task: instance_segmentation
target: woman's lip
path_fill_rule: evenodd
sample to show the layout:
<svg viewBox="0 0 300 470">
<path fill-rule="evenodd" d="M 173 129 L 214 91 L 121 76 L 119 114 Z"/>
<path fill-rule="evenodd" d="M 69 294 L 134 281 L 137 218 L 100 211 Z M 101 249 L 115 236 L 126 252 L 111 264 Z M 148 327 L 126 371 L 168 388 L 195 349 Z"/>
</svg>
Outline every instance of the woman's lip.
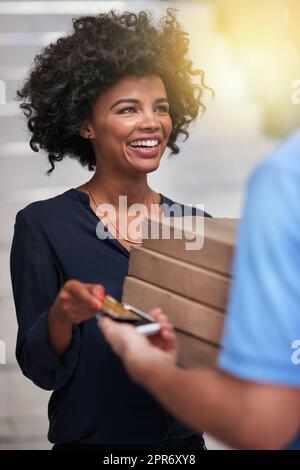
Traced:
<svg viewBox="0 0 300 470">
<path fill-rule="evenodd" d="M 154 147 L 149 148 L 135 147 L 134 147 L 129 144 L 127 145 L 135 154 L 145 158 L 150 157 L 148 158 L 156 156 L 159 152 L 160 144 L 159 142 L 158 145 Z"/>
</svg>

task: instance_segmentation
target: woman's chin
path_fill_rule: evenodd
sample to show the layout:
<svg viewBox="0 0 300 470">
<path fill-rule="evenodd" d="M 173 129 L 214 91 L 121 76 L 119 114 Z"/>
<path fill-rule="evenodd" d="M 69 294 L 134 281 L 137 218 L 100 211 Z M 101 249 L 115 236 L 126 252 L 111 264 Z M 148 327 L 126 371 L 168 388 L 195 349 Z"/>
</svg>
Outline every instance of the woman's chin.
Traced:
<svg viewBox="0 0 300 470">
<path fill-rule="evenodd" d="M 128 163 L 132 170 L 140 174 L 145 174 L 150 173 L 154 171 L 159 167 L 160 163 L 161 156 L 160 155 L 155 158 L 142 159 L 130 159 L 130 161 L 128 161 Z"/>
<path fill-rule="evenodd" d="M 142 165 L 139 161 L 139 164 L 134 165 L 136 170 L 141 174 L 147 174 L 153 172 L 158 168 L 160 163 L 160 159 L 156 159 L 152 161 L 143 162 L 143 164 Z"/>
</svg>

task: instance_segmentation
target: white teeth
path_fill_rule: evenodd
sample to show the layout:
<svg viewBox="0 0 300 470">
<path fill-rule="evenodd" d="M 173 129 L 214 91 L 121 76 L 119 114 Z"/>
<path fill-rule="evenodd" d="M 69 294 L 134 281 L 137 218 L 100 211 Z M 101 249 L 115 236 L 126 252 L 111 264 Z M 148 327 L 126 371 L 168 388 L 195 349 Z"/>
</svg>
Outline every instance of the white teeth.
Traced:
<svg viewBox="0 0 300 470">
<path fill-rule="evenodd" d="M 142 141 L 138 140 L 140 141 L 135 141 L 130 143 L 130 145 L 135 147 L 138 146 L 142 146 L 153 147 L 158 145 L 158 140 L 148 140 Z"/>
</svg>

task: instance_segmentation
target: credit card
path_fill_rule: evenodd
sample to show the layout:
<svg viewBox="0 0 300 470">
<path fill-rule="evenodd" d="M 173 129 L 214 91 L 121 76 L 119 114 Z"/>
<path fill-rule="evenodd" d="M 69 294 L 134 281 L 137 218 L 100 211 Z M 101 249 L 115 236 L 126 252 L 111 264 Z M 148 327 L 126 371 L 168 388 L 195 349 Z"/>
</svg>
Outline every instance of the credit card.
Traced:
<svg viewBox="0 0 300 470">
<path fill-rule="evenodd" d="M 107 295 L 104 299 L 103 302 L 102 307 L 102 311 L 105 315 L 106 314 L 115 320 L 132 321 L 136 321 L 140 320 L 140 317 L 136 314 L 130 310 L 124 308 L 122 304 L 112 297 Z M 96 316 L 100 316 L 102 315 L 98 315 Z"/>
</svg>

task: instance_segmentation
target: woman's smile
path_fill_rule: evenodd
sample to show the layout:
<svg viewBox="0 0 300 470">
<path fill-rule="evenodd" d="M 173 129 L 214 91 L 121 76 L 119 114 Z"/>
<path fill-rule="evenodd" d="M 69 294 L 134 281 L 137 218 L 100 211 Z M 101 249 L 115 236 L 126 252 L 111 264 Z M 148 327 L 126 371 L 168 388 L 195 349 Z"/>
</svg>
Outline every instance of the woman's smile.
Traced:
<svg viewBox="0 0 300 470">
<path fill-rule="evenodd" d="M 159 154 L 161 141 L 162 141 L 161 137 L 156 135 L 150 135 L 148 136 L 141 136 L 135 140 L 132 141 L 127 144 L 128 149 L 134 153 L 139 156 L 148 158 L 155 157 Z"/>
<path fill-rule="evenodd" d="M 159 144 L 155 144 L 155 146 L 147 147 L 144 146 L 136 147 L 129 145 L 128 144 L 129 149 L 139 156 L 148 158 L 152 157 L 156 157 L 159 153 L 160 146 Z"/>
</svg>

